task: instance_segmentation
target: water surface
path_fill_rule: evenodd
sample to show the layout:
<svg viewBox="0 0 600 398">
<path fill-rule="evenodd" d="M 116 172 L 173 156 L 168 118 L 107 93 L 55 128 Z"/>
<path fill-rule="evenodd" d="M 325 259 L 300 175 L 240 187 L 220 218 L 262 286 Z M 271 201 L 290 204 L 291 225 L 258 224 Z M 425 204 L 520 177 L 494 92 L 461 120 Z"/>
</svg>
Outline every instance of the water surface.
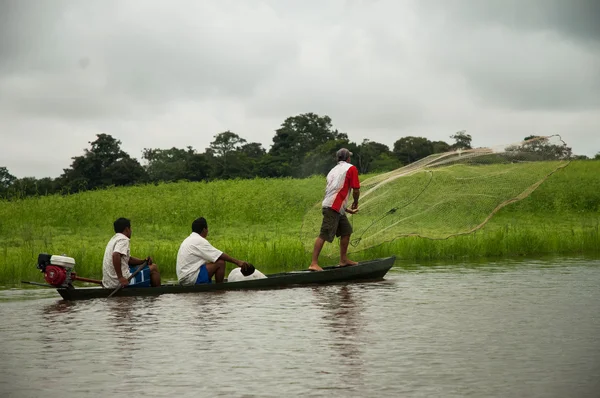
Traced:
<svg viewBox="0 0 600 398">
<path fill-rule="evenodd" d="M 600 260 L 580 259 L 552 259 L 534 261 L 394 267 L 383 282 L 297 288 L 252 292 L 216 292 L 207 294 L 165 295 L 154 298 L 116 298 L 71 303 L 62 301 L 52 289 L 0 290 L 0 395 L 9 397 L 150 396 L 307 396 L 352 397 L 356 396 L 469 397 L 600 397 Z"/>
</svg>

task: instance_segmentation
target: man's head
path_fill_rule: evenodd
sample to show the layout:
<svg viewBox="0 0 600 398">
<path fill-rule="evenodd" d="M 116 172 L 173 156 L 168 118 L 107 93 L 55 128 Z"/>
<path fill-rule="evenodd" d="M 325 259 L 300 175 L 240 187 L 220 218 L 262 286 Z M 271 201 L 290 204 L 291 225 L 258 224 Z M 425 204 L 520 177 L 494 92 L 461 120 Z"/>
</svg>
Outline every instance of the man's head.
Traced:
<svg viewBox="0 0 600 398">
<path fill-rule="evenodd" d="M 118 218 L 114 223 L 114 229 L 115 233 L 121 233 L 128 237 L 129 239 L 131 236 L 131 224 L 129 219 L 125 218 Z"/>
<path fill-rule="evenodd" d="M 336 156 L 338 161 L 345 161 L 349 162 L 352 154 L 349 150 L 345 148 L 342 148 L 337 151 Z"/>
<path fill-rule="evenodd" d="M 198 217 L 192 224 L 192 232 L 198 233 L 200 235 L 204 237 L 206 237 L 208 233 L 208 228 L 206 219 L 203 217 Z"/>
<path fill-rule="evenodd" d="M 255 267 L 251 264 L 247 264 L 249 265 L 245 268 L 242 268 L 241 271 L 242 275 L 246 276 L 246 277 L 251 275 L 254 273 L 255 269 Z"/>
</svg>

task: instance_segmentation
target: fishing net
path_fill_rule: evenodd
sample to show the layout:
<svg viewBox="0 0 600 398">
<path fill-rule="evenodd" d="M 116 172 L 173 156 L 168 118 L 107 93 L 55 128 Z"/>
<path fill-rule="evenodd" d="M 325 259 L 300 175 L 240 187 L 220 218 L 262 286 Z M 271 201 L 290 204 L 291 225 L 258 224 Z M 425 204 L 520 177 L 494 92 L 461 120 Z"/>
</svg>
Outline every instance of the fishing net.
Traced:
<svg viewBox="0 0 600 398">
<path fill-rule="evenodd" d="M 569 164 L 572 151 L 558 135 L 534 138 L 514 144 L 441 153 L 432 155 L 398 169 L 369 178 L 362 182 L 358 214 L 347 214 L 354 231 L 351 237 L 349 253 L 360 251 L 401 237 L 414 236 L 431 239 L 445 239 L 474 232 L 483 227 L 500 209 L 509 204 L 526 198 L 553 173 Z M 312 251 L 315 239 L 318 235 L 322 219 L 321 202 L 317 202 L 305 215 L 300 234 L 303 245 L 307 251 Z M 328 256 L 339 254 L 339 240 L 335 239 L 334 244 L 326 244 L 321 253 Z M 348 205 L 352 202 L 351 196 Z"/>
</svg>

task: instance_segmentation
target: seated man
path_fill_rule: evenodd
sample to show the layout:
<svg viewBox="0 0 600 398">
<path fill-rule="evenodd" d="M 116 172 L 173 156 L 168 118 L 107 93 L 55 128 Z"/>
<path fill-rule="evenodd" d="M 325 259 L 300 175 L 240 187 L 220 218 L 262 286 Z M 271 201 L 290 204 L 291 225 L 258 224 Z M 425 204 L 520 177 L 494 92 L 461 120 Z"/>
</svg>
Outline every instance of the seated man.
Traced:
<svg viewBox="0 0 600 398">
<path fill-rule="evenodd" d="M 123 218 L 119 218 L 114 223 L 114 227 L 115 235 L 111 238 L 106 247 L 103 262 L 103 274 L 102 285 L 106 288 L 116 288 L 120 285 L 124 287 L 129 286 L 141 287 L 156 286 L 160 286 L 161 280 L 157 265 L 152 263 L 152 259 L 149 256 L 146 260 L 130 257 L 130 240 L 132 232 L 131 227 L 130 220 Z M 135 276 L 133 280 L 129 281 L 131 274 L 134 273 L 138 266 L 144 263 L 144 261 L 148 261 L 148 264 Z"/>
<path fill-rule="evenodd" d="M 256 269 L 250 264 L 248 269 L 246 271 L 239 268 L 234 268 L 229 274 L 227 280 L 229 282 L 236 282 L 248 280 L 258 279 L 262 279 L 267 278 L 264 274 Z"/>
<path fill-rule="evenodd" d="M 179 283 L 183 285 L 190 285 L 206 283 L 211 283 L 211 279 L 214 275 L 216 283 L 223 283 L 225 274 L 225 261 L 235 264 L 245 270 L 249 265 L 247 262 L 238 260 L 229 256 L 211 245 L 206 239 L 208 232 L 207 220 L 201 216 L 192 223 L 192 233 L 184 240 L 180 246 L 177 257 L 176 271 Z"/>
</svg>

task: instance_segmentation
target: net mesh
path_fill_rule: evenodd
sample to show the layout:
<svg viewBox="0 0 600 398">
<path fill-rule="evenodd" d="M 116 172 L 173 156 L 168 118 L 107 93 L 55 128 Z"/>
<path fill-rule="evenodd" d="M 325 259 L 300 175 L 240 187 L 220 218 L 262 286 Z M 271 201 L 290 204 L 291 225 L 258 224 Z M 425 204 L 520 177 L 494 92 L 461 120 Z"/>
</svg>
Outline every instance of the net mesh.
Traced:
<svg viewBox="0 0 600 398">
<path fill-rule="evenodd" d="M 471 233 L 483 227 L 502 207 L 527 197 L 553 173 L 569 164 L 571 151 L 559 135 L 534 138 L 513 144 L 435 154 L 395 170 L 369 178 L 362 182 L 358 214 L 346 214 L 354 228 L 348 253 L 360 251 L 401 237 L 412 236 L 433 239 L 446 239 L 453 236 Z M 315 239 L 319 234 L 322 219 L 321 202 L 317 202 L 305 215 L 299 237 L 307 251 L 312 251 Z M 326 244 L 321 254 L 331 256 L 339 253 L 339 244 Z"/>
</svg>

